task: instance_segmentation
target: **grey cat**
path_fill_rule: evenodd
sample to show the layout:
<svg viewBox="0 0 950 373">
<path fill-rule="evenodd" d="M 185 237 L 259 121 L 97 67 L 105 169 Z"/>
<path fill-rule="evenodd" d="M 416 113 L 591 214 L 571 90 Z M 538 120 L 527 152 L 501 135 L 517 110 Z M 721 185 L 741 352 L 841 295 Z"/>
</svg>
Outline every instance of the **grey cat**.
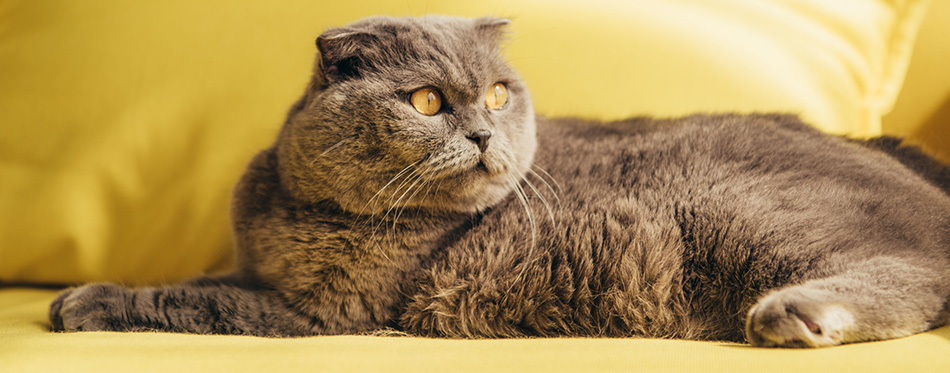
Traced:
<svg viewBox="0 0 950 373">
<path fill-rule="evenodd" d="M 292 108 L 275 144 L 254 157 L 234 191 L 232 216 L 238 268 L 232 273 L 164 287 L 131 289 L 111 284 L 95 284 L 66 290 L 51 304 L 50 317 L 54 331 L 147 330 L 268 336 L 299 336 L 367 332 L 389 328 L 415 335 L 470 338 L 532 336 L 662 337 L 749 342 L 757 346 L 811 347 L 902 337 L 947 323 L 950 282 L 950 169 L 892 138 L 865 142 L 822 135 L 790 115 L 700 115 L 664 120 L 640 118 L 610 123 L 535 118 L 526 85 L 498 53 L 507 19 L 414 18 L 372 18 L 326 32 L 317 39 L 319 53 L 313 78 L 303 97 Z"/>
</svg>

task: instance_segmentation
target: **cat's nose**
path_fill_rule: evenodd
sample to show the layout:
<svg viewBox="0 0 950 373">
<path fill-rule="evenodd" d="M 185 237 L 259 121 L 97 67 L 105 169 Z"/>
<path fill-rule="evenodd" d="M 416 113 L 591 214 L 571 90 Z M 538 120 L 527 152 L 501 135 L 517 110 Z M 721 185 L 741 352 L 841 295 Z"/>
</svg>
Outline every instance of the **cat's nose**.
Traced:
<svg viewBox="0 0 950 373">
<path fill-rule="evenodd" d="M 493 136 L 491 132 L 487 130 L 477 130 L 465 137 L 467 138 L 475 143 L 478 147 L 481 152 L 485 152 L 488 146 L 490 137 Z"/>
</svg>

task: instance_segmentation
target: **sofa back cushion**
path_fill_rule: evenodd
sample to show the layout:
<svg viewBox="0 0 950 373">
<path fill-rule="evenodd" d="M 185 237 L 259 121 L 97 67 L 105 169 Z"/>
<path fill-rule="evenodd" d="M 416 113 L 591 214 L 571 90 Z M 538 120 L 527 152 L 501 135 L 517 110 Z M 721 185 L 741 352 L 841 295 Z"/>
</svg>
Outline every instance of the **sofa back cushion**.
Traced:
<svg viewBox="0 0 950 373">
<path fill-rule="evenodd" d="M 880 133 L 880 116 L 894 102 L 925 1 L 813 0 L 780 1 L 626 0 L 414 1 L 353 0 L 326 6 L 317 1 L 290 0 L 277 3 L 246 0 L 190 1 L 51 1 L 5 0 L 0 7 L 0 283 L 64 283 L 116 281 L 134 284 L 174 282 L 205 272 L 227 269 L 231 259 L 228 214 L 229 192 L 251 155 L 270 144 L 287 109 L 307 84 L 315 52 L 314 39 L 326 27 L 339 26 L 371 14 L 413 15 L 436 13 L 465 16 L 496 15 L 514 17 L 505 51 L 532 89 L 537 110 L 544 115 L 612 119 L 634 115 L 674 116 L 697 111 L 780 111 L 797 113 L 828 132 L 861 136 Z"/>
</svg>

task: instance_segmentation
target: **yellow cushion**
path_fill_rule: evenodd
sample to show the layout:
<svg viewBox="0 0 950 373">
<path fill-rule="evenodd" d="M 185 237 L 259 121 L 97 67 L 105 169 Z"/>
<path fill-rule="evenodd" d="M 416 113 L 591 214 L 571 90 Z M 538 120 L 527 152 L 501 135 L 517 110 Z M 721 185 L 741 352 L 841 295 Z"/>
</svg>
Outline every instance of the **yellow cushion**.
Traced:
<svg viewBox="0 0 950 373">
<path fill-rule="evenodd" d="M 599 372 L 603 371 L 660 372 L 857 372 L 950 372 L 950 326 L 903 339 L 812 350 L 760 349 L 738 344 L 651 339 L 566 339 L 449 340 L 397 337 L 343 336 L 279 339 L 233 336 L 214 336 L 154 333 L 49 333 L 46 328 L 45 310 L 55 293 L 48 290 L 0 289 L 0 363 L 4 372 L 218 372 L 349 371 L 370 372 L 389 371 L 514 372 Z"/>
<path fill-rule="evenodd" d="M 887 133 L 909 138 L 913 142 L 923 145 L 925 149 L 940 157 L 946 162 L 950 162 L 950 67 L 950 37 L 950 1 L 933 1 L 921 25 L 918 38 L 913 49 L 912 62 L 907 73 L 906 81 L 892 111 L 883 117 L 883 130 Z"/>
<path fill-rule="evenodd" d="M 428 0 L 408 1 L 354 0 L 332 3 L 304 0 L 275 3 L 246 0 L 212 1 L 47 1 L 7 0 L 0 3 L 0 239 L 0 281 L 39 283 L 118 281 L 132 284 L 174 282 L 202 272 L 226 268 L 230 259 L 227 207 L 231 187 L 251 155 L 271 142 L 288 106 L 304 88 L 311 68 L 315 36 L 327 27 L 341 25 L 371 14 L 406 15 L 441 13 L 466 16 L 497 15 L 515 17 L 506 53 L 527 80 L 541 114 L 609 119 L 642 114 L 669 116 L 698 111 L 788 111 L 798 113 L 827 131 L 862 136 L 880 133 L 880 115 L 892 105 L 926 1 L 809 0 L 789 1 L 735 0 L 468 1 Z"/>
</svg>

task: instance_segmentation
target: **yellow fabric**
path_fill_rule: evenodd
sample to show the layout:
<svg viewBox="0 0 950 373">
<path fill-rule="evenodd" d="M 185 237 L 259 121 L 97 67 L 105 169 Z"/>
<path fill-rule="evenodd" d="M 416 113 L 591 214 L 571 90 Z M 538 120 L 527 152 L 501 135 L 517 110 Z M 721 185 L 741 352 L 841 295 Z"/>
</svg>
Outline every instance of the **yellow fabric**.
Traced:
<svg viewBox="0 0 950 373">
<path fill-rule="evenodd" d="M 906 81 L 893 110 L 883 118 L 884 132 L 908 138 L 944 160 L 950 163 L 950 36 L 950 1 L 934 1 L 931 6 L 921 26 L 920 35 L 913 50 L 912 62 L 908 71 Z"/>
<path fill-rule="evenodd" d="M 538 372 L 657 371 L 682 372 L 859 372 L 950 372 L 950 327 L 896 340 L 813 350 L 758 349 L 735 344 L 669 340 L 631 339 L 448 340 L 396 337 L 343 336 L 278 339 L 232 336 L 207 336 L 159 333 L 49 333 L 46 328 L 45 310 L 55 293 L 49 290 L 5 289 L 0 291 L 0 370 L 7 372 L 202 372 L 365 371 Z"/>
<path fill-rule="evenodd" d="M 862 136 L 880 133 L 879 114 L 892 105 L 926 1 L 812 0 L 780 1 L 742 0 L 614 0 L 410 1 L 356 0 L 333 3 L 305 0 L 266 2 L 246 0 L 190 1 L 50 1 L 4 0 L 0 2 L 0 250 L 0 282 L 69 283 L 88 281 L 119 281 L 131 284 L 175 282 L 203 272 L 226 268 L 231 258 L 227 214 L 229 191 L 251 155 L 271 142 L 286 110 L 306 84 L 315 50 L 313 40 L 323 29 L 373 14 L 410 15 L 437 13 L 467 16 L 496 15 L 515 18 L 506 53 L 529 83 L 541 114 L 609 119 L 635 115 L 673 116 L 698 111 L 785 111 L 798 113 L 827 131 Z"/>
</svg>

